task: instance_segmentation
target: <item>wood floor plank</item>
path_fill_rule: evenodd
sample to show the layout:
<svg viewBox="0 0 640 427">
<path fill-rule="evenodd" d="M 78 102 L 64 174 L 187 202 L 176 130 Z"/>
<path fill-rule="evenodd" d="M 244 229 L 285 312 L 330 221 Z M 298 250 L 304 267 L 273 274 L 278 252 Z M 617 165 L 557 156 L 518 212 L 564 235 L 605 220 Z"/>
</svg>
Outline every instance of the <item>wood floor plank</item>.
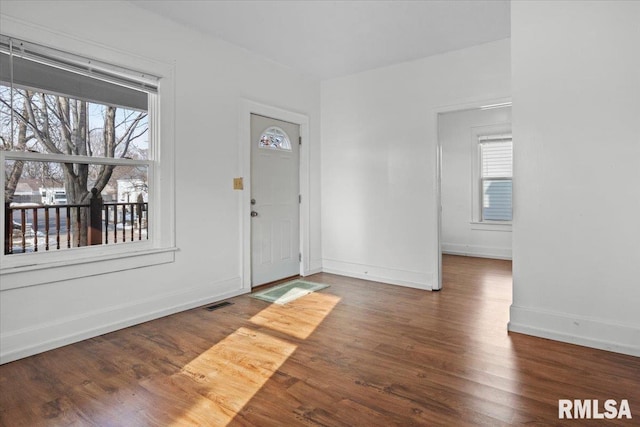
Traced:
<svg viewBox="0 0 640 427">
<path fill-rule="evenodd" d="M 230 300 L 233 304 L 212 312 L 197 308 L 0 366 L 0 426 L 233 426 L 240 427 L 291 426 L 446 426 L 573 425 L 558 419 L 558 399 L 628 399 L 634 417 L 630 420 L 599 420 L 598 425 L 625 426 L 640 425 L 640 358 L 506 332 L 511 298 L 511 264 L 507 261 L 451 256 L 443 256 L 443 291 L 430 292 L 321 273 L 304 279 L 332 286 L 279 307 L 243 295 Z"/>
</svg>

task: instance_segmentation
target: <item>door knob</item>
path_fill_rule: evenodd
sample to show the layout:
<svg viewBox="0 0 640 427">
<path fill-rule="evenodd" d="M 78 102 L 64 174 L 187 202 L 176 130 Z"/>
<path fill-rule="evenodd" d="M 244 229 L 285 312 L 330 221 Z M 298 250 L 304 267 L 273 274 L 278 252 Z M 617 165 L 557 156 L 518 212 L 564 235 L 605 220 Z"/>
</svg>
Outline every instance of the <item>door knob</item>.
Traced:
<svg viewBox="0 0 640 427">
<path fill-rule="evenodd" d="M 258 216 L 258 212 L 254 211 L 251 211 L 251 217 L 256 217 Z"/>
</svg>

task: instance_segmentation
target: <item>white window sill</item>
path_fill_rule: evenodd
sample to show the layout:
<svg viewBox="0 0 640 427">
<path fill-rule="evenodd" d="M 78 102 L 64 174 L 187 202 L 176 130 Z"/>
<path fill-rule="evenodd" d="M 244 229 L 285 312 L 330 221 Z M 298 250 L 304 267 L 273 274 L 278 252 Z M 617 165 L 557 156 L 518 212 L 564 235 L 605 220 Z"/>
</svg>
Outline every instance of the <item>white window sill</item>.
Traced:
<svg viewBox="0 0 640 427">
<path fill-rule="evenodd" d="M 512 232 L 512 222 L 481 222 L 473 221 L 470 222 L 472 230 L 497 231 L 504 232 Z"/>
<path fill-rule="evenodd" d="M 11 267 L 3 267 L 0 271 L 1 282 L 0 291 L 68 280 L 104 274 L 155 265 L 174 262 L 174 254 L 178 249 L 174 247 L 169 248 L 151 249 L 114 253 L 95 257 L 52 262 L 42 262 L 30 265 Z"/>
</svg>

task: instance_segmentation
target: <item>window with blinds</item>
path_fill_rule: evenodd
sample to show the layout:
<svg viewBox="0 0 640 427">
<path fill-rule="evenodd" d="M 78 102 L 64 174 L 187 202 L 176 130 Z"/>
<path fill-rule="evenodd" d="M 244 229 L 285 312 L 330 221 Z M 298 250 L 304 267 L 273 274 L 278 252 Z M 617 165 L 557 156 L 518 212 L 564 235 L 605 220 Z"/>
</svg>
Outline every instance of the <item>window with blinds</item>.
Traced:
<svg viewBox="0 0 640 427">
<path fill-rule="evenodd" d="M 512 153 L 513 149 L 511 135 L 496 135 L 479 137 L 480 171 L 481 215 L 481 221 L 512 221 L 512 182 L 513 168 Z"/>
<path fill-rule="evenodd" d="M 153 171 L 158 165 L 152 126 L 156 113 L 155 104 L 159 78 L 153 76 L 6 36 L 0 34 L 0 160 L 4 168 L 4 256 L 20 254 L 51 254 L 61 250 L 100 246 L 114 248 L 123 243 L 150 246 L 153 241 L 147 219 L 152 217 L 149 200 L 154 190 Z"/>
</svg>

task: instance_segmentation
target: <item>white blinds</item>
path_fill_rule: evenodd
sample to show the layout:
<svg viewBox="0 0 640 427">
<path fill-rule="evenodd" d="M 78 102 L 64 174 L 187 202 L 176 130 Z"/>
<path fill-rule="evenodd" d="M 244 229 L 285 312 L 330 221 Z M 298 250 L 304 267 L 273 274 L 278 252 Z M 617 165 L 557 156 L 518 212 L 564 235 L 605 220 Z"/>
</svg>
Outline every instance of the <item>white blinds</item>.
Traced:
<svg viewBox="0 0 640 427">
<path fill-rule="evenodd" d="M 148 109 L 148 94 L 157 92 L 158 78 L 96 61 L 27 42 L 0 35 L 0 80 L 2 84 L 48 92 L 103 104 L 145 111 Z"/>
<path fill-rule="evenodd" d="M 498 140 L 483 141 L 480 143 L 481 155 L 481 177 L 486 178 L 512 177 L 513 168 L 512 167 L 512 144 L 511 139 L 507 140 L 502 139 Z"/>
</svg>

